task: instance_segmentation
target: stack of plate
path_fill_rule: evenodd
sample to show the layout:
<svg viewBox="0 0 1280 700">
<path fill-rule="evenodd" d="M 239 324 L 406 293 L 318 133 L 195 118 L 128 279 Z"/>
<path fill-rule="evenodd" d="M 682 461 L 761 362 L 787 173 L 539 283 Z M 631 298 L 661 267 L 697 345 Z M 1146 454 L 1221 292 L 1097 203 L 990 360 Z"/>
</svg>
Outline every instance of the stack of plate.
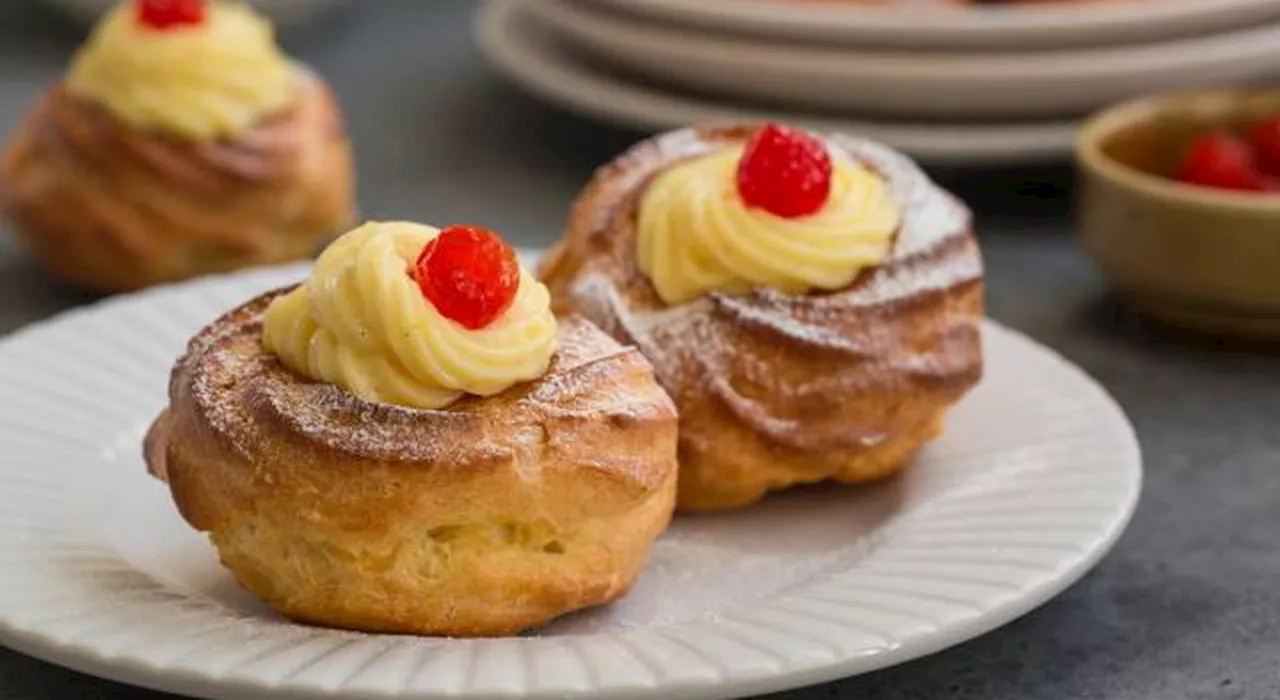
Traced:
<svg viewBox="0 0 1280 700">
<path fill-rule="evenodd" d="M 1142 93 L 1220 84 L 1253 82 L 1280 75 L 1280 0 L 1060 0 L 1056 2 L 960 7 L 952 0 L 897 0 L 879 8 L 857 0 L 489 0 L 476 25 L 480 46 L 492 63 L 528 89 L 564 105 L 612 121 L 655 130 L 704 120 L 779 118 L 816 128 L 857 131 L 932 162 L 1006 162 L 1060 157 L 1069 151 L 1078 117 L 1113 102 Z"/>
</svg>

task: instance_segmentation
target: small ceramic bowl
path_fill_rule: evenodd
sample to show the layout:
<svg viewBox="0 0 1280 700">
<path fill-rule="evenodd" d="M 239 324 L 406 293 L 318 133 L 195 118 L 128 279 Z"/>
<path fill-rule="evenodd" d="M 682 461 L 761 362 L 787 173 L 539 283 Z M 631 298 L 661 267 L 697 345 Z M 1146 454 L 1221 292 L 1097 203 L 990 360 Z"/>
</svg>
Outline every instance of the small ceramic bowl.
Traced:
<svg viewBox="0 0 1280 700">
<path fill-rule="evenodd" d="M 1280 90 L 1240 90 L 1172 94 L 1141 99 L 1109 109 L 1086 122 L 1076 144 L 1081 187 L 1077 221 L 1084 250 L 1097 262 L 1115 287 L 1134 307 L 1170 324 L 1220 335 L 1280 341 L 1280 194 L 1251 194 L 1197 187 L 1176 182 L 1172 176 L 1191 141 L 1211 128 L 1241 128 L 1262 119 L 1280 115 Z"/>
</svg>

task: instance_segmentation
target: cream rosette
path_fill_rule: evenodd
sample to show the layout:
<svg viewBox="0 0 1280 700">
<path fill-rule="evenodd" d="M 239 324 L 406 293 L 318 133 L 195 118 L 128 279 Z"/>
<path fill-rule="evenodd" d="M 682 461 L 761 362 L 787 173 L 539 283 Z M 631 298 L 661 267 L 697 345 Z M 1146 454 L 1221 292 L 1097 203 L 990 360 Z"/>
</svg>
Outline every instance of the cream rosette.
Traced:
<svg viewBox="0 0 1280 700">
<path fill-rule="evenodd" d="M 138 129 L 155 129 L 197 141 L 236 137 L 265 116 L 283 111 L 294 102 L 298 93 L 297 68 L 278 48 L 271 24 L 245 4 L 210 3 L 202 23 L 159 30 L 145 26 L 139 21 L 131 3 L 121 3 L 104 17 L 73 61 L 66 80 L 72 94 L 100 105 L 122 121 Z"/>
<path fill-rule="evenodd" d="M 864 268 L 876 265 L 886 257 L 902 215 L 883 177 L 843 157 L 834 157 L 830 193 L 823 207 L 811 215 L 788 219 L 746 205 L 737 192 L 735 174 L 744 149 L 731 147 L 674 166 L 656 177 L 642 197 L 638 217 L 638 265 L 666 304 L 680 303 L 712 291 L 739 293 L 762 287 L 796 294 L 817 290 L 833 291 L 848 286 Z"/>
<path fill-rule="evenodd" d="M 423 295 L 409 271 L 422 248 L 440 232 L 433 227 L 407 223 L 369 223 L 341 237 L 320 256 L 308 281 L 271 303 L 264 320 L 264 344 L 286 367 L 309 378 L 338 385 L 369 401 L 433 410 L 447 406 L 464 395 L 489 396 L 543 375 L 555 350 L 556 325 L 546 288 L 521 268 L 515 299 L 497 319 L 483 328 L 472 331 L 443 316 Z"/>
</svg>

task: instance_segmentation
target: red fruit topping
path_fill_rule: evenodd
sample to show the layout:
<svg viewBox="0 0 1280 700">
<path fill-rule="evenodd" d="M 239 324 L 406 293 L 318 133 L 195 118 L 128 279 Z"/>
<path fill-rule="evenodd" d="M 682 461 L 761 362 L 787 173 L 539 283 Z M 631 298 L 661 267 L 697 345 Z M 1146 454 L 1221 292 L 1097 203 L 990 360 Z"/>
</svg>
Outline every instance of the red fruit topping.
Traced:
<svg viewBox="0 0 1280 700">
<path fill-rule="evenodd" d="M 164 30 L 175 26 L 192 25 L 198 25 L 204 21 L 205 11 L 205 0 L 137 0 L 136 6 L 138 19 L 145 26 L 159 30 Z"/>
<path fill-rule="evenodd" d="M 1271 176 L 1280 177 L 1280 117 L 1275 117 L 1256 124 L 1249 132 L 1248 137 L 1250 144 L 1254 150 L 1256 158 L 1261 169 Z"/>
<path fill-rule="evenodd" d="M 802 131 L 771 123 L 761 128 L 748 142 L 737 169 L 736 178 L 738 194 L 747 206 L 762 208 L 779 217 L 792 218 L 814 213 L 822 207 L 830 194 L 832 167 L 830 156 L 820 141 Z"/>
<path fill-rule="evenodd" d="M 424 246 L 410 273 L 424 296 L 444 316 L 471 330 L 484 328 L 502 314 L 514 301 L 520 278 L 520 267 L 511 247 L 493 231 L 477 226 L 454 225 L 447 228 Z"/>
<path fill-rule="evenodd" d="M 1225 133 L 1211 133 L 1194 141 L 1184 159 L 1177 178 L 1187 183 L 1209 187 L 1247 191 L 1262 191 L 1267 189 L 1266 177 L 1259 169 L 1253 152 L 1243 140 Z"/>
</svg>

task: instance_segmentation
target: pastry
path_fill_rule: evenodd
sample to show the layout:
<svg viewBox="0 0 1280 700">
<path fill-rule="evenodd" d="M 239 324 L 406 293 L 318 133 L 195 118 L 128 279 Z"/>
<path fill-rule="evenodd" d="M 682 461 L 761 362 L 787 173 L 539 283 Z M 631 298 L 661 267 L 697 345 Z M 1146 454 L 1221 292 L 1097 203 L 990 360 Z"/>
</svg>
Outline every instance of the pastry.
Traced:
<svg viewBox="0 0 1280 700">
<path fill-rule="evenodd" d="M 684 129 L 644 141 L 599 170 L 572 207 L 564 237 L 545 260 L 539 274 L 551 291 L 557 313 L 579 313 L 647 356 L 681 413 L 679 510 L 720 510 L 748 505 L 772 490 L 818 481 L 861 482 L 883 478 L 903 468 L 925 442 L 939 433 L 945 411 L 979 380 L 981 372 L 982 265 L 965 206 L 931 182 L 910 160 L 880 145 L 841 134 L 822 138 L 774 125 Z"/>
<path fill-rule="evenodd" d="M 104 17 L 73 61 L 67 76 L 48 91 L 22 122 L 0 159 L 0 205 L 38 261 L 59 279 L 100 292 L 127 290 L 212 272 L 310 257 L 330 236 L 351 225 L 354 215 L 352 162 L 338 109 L 323 79 L 280 53 L 268 22 L 244 4 L 203 3 L 196 0 L 145 0 L 115 8 Z"/>
<path fill-rule="evenodd" d="M 265 294 L 227 313 L 197 334 L 171 373 L 170 403 L 149 430 L 143 448 L 150 473 L 166 482 L 185 521 L 209 535 L 223 562 L 246 589 L 288 618 L 307 623 L 378 632 L 460 636 L 505 635 L 543 623 L 565 612 L 612 601 L 625 593 L 672 515 L 676 483 L 676 414 L 645 359 L 581 319 L 552 317 L 547 290 L 519 266 L 509 248 L 488 231 L 467 227 L 434 228 L 406 223 L 370 223 L 342 236 L 322 254 L 308 280 L 295 288 Z"/>
</svg>

